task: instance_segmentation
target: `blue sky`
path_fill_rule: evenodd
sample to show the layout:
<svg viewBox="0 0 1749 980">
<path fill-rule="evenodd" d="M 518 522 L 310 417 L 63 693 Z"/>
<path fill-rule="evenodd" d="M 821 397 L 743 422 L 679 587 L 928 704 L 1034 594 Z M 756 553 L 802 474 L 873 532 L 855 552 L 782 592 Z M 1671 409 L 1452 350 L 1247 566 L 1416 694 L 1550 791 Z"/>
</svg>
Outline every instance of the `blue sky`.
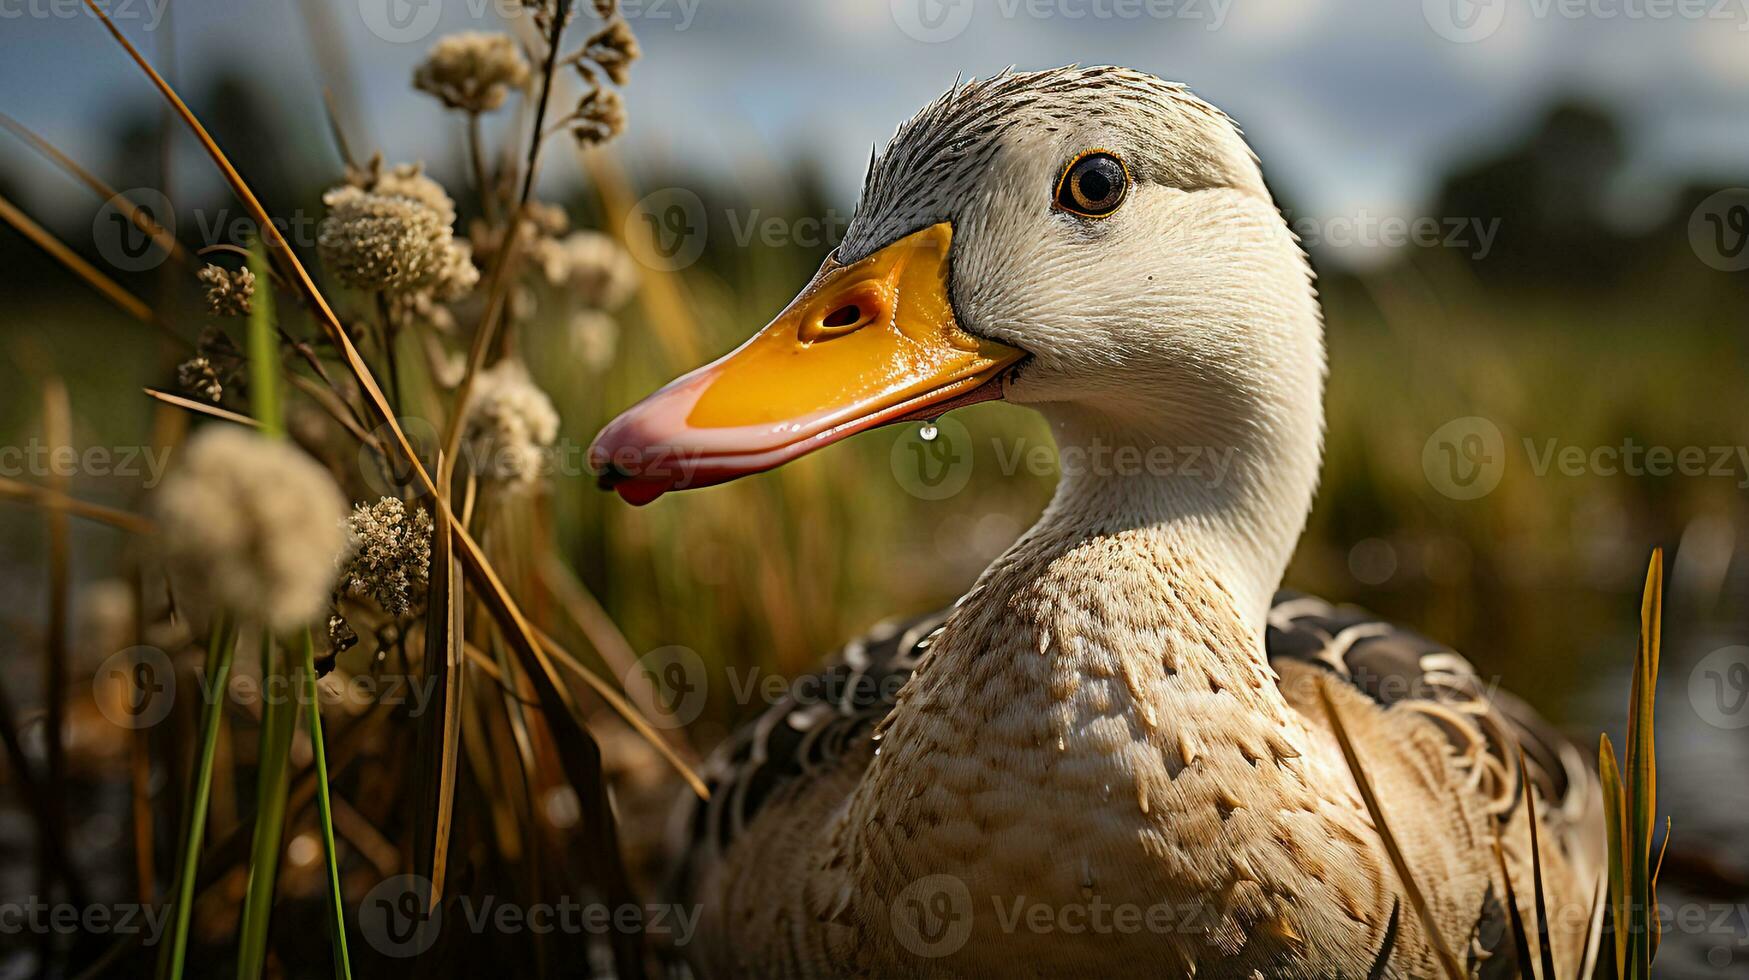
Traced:
<svg viewBox="0 0 1749 980">
<path fill-rule="evenodd" d="M 1749 0 L 639 0 L 624 7 L 645 51 L 626 94 L 632 127 L 619 148 L 632 161 L 683 165 L 758 187 L 779 161 L 806 157 L 822 163 L 838 206 L 849 211 L 872 143 L 883 142 L 901 120 L 960 76 L 1076 62 L 1125 64 L 1184 82 L 1240 119 L 1274 179 L 1310 215 L 1418 214 L 1443 166 L 1510 136 L 1558 93 L 1594 94 L 1624 110 L 1635 139 L 1635 181 L 1624 192 L 1624 207 L 1646 206 L 1672 175 L 1749 173 Z M 516 11 L 512 0 L 243 0 L 178 3 L 169 27 L 159 0 L 109 0 L 125 32 L 156 58 L 172 33 L 184 83 L 195 82 L 221 64 L 247 65 L 285 102 L 284 111 L 315 112 L 322 83 L 296 3 L 320 3 L 341 37 L 328 48 L 360 74 L 369 129 L 393 159 L 454 160 L 456 123 L 405 85 L 412 68 L 438 33 L 502 24 L 497 7 Z M 105 122 L 148 103 L 140 78 L 75 0 L 0 0 L 0 107 L 85 160 L 100 161 Z M 63 180 L 13 143 L 0 143 L 0 166 L 22 184 L 38 210 L 88 207 Z M 554 183 L 576 179 L 575 162 L 555 153 L 544 177 Z"/>
</svg>

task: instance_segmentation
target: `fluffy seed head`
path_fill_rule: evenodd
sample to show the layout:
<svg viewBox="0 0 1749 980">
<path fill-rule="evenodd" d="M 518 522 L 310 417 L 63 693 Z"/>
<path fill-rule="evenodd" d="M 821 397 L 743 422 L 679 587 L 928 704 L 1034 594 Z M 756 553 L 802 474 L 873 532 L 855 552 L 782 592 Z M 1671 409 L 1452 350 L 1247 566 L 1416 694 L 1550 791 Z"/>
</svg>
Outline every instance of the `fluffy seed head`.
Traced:
<svg viewBox="0 0 1749 980">
<path fill-rule="evenodd" d="M 317 240 L 324 261 L 347 285 L 364 290 L 408 290 L 430 284 L 446 257 L 450 233 L 435 211 L 412 199 L 375 194 L 347 185 L 327 192 L 323 199 L 329 211 Z"/>
<path fill-rule="evenodd" d="M 347 532 L 354 548 L 352 557 L 341 577 L 341 589 L 354 596 L 372 598 L 390 615 L 405 615 L 423 600 L 428 586 L 433 526 L 430 516 L 424 509 L 416 508 L 409 514 L 402 500 L 394 497 L 383 497 L 373 505 L 357 504 L 346 522 Z"/>
<path fill-rule="evenodd" d="M 467 255 L 458 255 L 452 229 L 456 217 L 454 204 L 440 184 L 423 174 L 419 165 L 402 165 L 383 172 L 375 160 L 369 170 L 351 175 L 348 183 L 327 192 L 323 199 L 328 211 L 317 240 L 325 263 L 350 287 L 372 291 L 406 292 L 441 284 L 445 292 L 460 297 L 478 280 Z"/>
<path fill-rule="evenodd" d="M 600 145 L 619 135 L 624 129 L 626 122 L 623 101 L 618 92 L 597 86 L 587 91 L 579 102 L 569 127 L 579 144 L 586 146 Z"/>
<path fill-rule="evenodd" d="M 248 268 L 230 270 L 215 264 L 208 264 L 198 271 L 197 277 L 204 287 L 205 297 L 210 312 L 217 316 L 240 316 L 248 314 L 255 286 L 255 276 Z"/>
<path fill-rule="evenodd" d="M 214 364 L 205 356 L 197 356 L 179 364 L 177 374 L 178 386 L 191 396 L 217 404 L 222 399 L 224 388 L 218 371 Z"/>
<path fill-rule="evenodd" d="M 504 103 L 510 91 L 527 85 L 530 75 L 529 66 L 514 39 L 504 33 L 468 31 L 441 37 L 415 71 L 413 81 L 415 88 L 435 96 L 448 108 L 478 113 L 494 110 Z"/>
<path fill-rule="evenodd" d="M 613 238 L 600 232 L 583 230 L 571 233 L 562 239 L 543 239 L 536 247 L 536 257 L 548 282 L 571 291 L 582 304 L 590 308 L 612 312 L 622 306 L 637 287 L 638 277 L 635 261 Z"/>
<path fill-rule="evenodd" d="M 345 500 L 328 471 L 296 447 L 234 426 L 208 426 L 189 441 L 178 466 L 158 490 L 151 505 L 159 526 L 159 544 L 180 596 L 198 606 L 223 608 L 275 630 L 287 630 L 314 620 L 325 608 L 347 540 L 343 524 Z"/>
<path fill-rule="evenodd" d="M 520 361 L 505 360 L 476 377 L 466 421 L 467 452 L 474 469 L 482 478 L 514 491 L 528 491 L 537 486 L 543 473 L 544 450 L 556 440 L 559 418 L 548 396 L 533 384 Z"/>
<path fill-rule="evenodd" d="M 625 85 L 628 79 L 628 71 L 630 64 L 641 56 L 641 50 L 631 30 L 623 20 L 615 19 L 588 39 L 585 44 L 584 52 L 592 61 L 603 69 L 616 85 Z"/>
</svg>

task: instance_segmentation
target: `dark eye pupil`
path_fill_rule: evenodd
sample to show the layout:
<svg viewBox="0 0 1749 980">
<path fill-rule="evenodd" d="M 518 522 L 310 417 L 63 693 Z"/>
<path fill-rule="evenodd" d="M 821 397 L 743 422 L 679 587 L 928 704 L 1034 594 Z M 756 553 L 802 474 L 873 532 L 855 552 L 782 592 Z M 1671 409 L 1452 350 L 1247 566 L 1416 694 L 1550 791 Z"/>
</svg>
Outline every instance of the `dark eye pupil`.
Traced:
<svg viewBox="0 0 1749 980">
<path fill-rule="evenodd" d="M 1090 203 L 1097 204 L 1103 202 L 1109 195 L 1112 189 L 1109 179 L 1096 168 L 1091 168 L 1082 174 L 1079 181 L 1079 189 L 1084 200 Z"/>
</svg>

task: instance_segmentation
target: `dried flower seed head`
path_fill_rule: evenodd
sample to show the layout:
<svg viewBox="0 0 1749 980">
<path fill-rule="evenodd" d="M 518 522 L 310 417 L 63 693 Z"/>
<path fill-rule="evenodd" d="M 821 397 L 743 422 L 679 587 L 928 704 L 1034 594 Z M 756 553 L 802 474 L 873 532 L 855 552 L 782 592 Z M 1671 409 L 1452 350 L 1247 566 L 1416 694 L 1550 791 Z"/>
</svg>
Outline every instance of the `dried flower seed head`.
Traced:
<svg viewBox="0 0 1749 980">
<path fill-rule="evenodd" d="M 217 369 L 207 357 L 197 356 L 179 364 L 177 371 L 177 379 L 178 387 L 189 396 L 216 404 L 221 401 L 224 391 L 224 386 Z"/>
<path fill-rule="evenodd" d="M 467 458 L 478 476 L 514 491 L 527 491 L 537 486 L 543 474 L 544 450 L 556 440 L 559 418 L 549 398 L 533 383 L 521 362 L 506 359 L 476 377 L 466 419 Z"/>
<path fill-rule="evenodd" d="M 618 322 L 611 316 L 598 310 L 582 310 L 573 315 L 568 323 L 567 338 L 573 355 L 587 370 L 602 371 L 611 364 L 617 347 L 619 328 Z"/>
<path fill-rule="evenodd" d="M 641 50 L 635 37 L 625 21 L 616 19 L 586 40 L 583 51 L 586 56 L 600 66 L 616 85 L 625 85 L 628 78 L 628 70 L 631 63 L 641 56 Z"/>
<path fill-rule="evenodd" d="M 441 302 L 453 302 L 470 294 L 480 281 L 480 273 L 473 261 L 471 244 L 465 241 L 453 241 L 431 289 L 433 296 Z"/>
<path fill-rule="evenodd" d="M 221 401 L 226 389 L 240 374 L 244 361 L 241 351 L 223 330 L 210 325 L 203 329 L 195 349 L 195 355 L 178 366 L 177 387 L 187 395 L 214 403 Z"/>
<path fill-rule="evenodd" d="M 443 213 L 412 195 L 378 193 L 347 185 L 329 190 L 322 198 L 329 211 L 318 234 L 318 245 L 325 263 L 348 285 L 363 290 L 407 291 L 429 286 L 453 260 L 452 230 Z"/>
<path fill-rule="evenodd" d="M 452 227 L 456 220 L 455 204 L 441 184 L 423 173 L 422 164 L 414 163 L 398 165 L 385 172 L 378 172 L 370 186 L 363 188 L 377 194 L 407 198 L 425 205 L 435 212 L 446 227 Z"/>
<path fill-rule="evenodd" d="M 255 276 L 248 268 L 230 270 L 215 264 L 207 264 L 197 272 L 197 277 L 204 287 L 206 301 L 210 312 L 217 316 L 240 316 L 248 314 L 255 286 Z"/>
<path fill-rule="evenodd" d="M 446 107 L 473 113 L 489 112 L 502 106 L 510 91 L 525 86 L 530 78 L 529 66 L 515 40 L 506 33 L 467 31 L 441 37 L 414 71 L 413 82 L 415 88 L 437 97 Z"/>
<path fill-rule="evenodd" d="M 466 252 L 457 253 L 452 228 L 456 220 L 455 204 L 440 183 L 423 174 L 421 163 L 401 164 L 385 170 L 379 153 L 362 168 L 348 168 L 346 184 L 323 195 L 330 212 L 317 238 L 326 259 L 337 265 L 342 279 L 358 288 L 405 292 L 432 286 L 450 298 L 458 298 L 472 289 L 478 277 Z"/>
<path fill-rule="evenodd" d="M 328 471 L 295 446 L 237 427 L 223 425 L 205 427 L 188 442 L 179 464 L 154 495 L 152 507 L 159 526 L 158 541 L 180 598 L 194 607 L 225 609 L 281 632 L 309 622 L 328 607 L 331 590 L 347 541 L 343 525 L 346 501 Z"/>
<path fill-rule="evenodd" d="M 594 231 L 577 231 L 560 240 L 544 239 L 537 247 L 535 256 L 548 283 L 571 291 L 585 307 L 611 312 L 620 309 L 639 285 L 635 260 L 610 236 Z"/>
<path fill-rule="evenodd" d="M 374 599 L 386 613 L 397 616 L 405 615 L 422 602 L 428 586 L 433 527 L 429 513 L 416 507 L 410 515 L 400 498 L 385 497 L 371 505 L 357 504 L 346 522 L 346 529 L 354 548 L 353 556 L 341 577 L 341 588 L 355 597 Z"/>
<path fill-rule="evenodd" d="M 584 146 L 600 145 L 619 135 L 624 129 L 626 122 L 622 97 L 615 91 L 597 86 L 584 94 L 568 124 L 575 139 Z"/>
</svg>

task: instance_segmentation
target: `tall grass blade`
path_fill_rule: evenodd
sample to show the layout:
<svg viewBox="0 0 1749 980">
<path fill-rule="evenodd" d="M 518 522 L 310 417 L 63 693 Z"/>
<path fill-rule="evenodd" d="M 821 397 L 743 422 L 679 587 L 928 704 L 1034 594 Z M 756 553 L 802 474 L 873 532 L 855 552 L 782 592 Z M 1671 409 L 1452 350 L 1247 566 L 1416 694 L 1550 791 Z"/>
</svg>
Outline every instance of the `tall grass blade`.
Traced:
<svg viewBox="0 0 1749 980">
<path fill-rule="evenodd" d="M 1498 825 L 1495 824 L 1491 845 L 1497 868 L 1504 884 L 1504 897 L 1507 910 L 1507 922 L 1513 944 L 1519 976 L 1523 977 L 1536 978 L 1535 962 L 1528 945 L 1528 932 L 1519 905 L 1516 889 L 1506 863 Z"/>
<path fill-rule="evenodd" d="M 1529 768 L 1520 747 L 1519 756 L 1520 791 L 1524 802 L 1531 847 L 1534 907 L 1537 920 L 1538 955 L 1544 980 L 1557 980 L 1549 929 L 1541 857 L 1540 833 L 1537 818 L 1535 798 L 1530 781 Z"/>
<path fill-rule="evenodd" d="M 1616 977 L 1627 977 L 1629 925 L 1629 885 L 1626 862 L 1629 849 L 1625 838 L 1624 807 L 1625 799 L 1617 757 L 1610 739 L 1606 733 L 1600 736 L 1599 767 L 1605 816 L 1608 857 L 1608 887 L 1615 955 Z"/>
<path fill-rule="evenodd" d="M 1430 906 L 1389 824 L 1373 785 L 1325 682 L 1319 684 L 1318 688 L 1324 709 L 1345 759 L 1408 898 L 1415 909 L 1442 970 L 1449 980 L 1463 980 L 1466 974 L 1438 928 Z"/>
<path fill-rule="evenodd" d="M 271 438 L 281 437 L 284 433 L 278 342 L 274 324 L 274 311 L 270 287 L 259 290 L 249 306 L 247 345 L 250 368 L 250 383 L 249 396 L 252 412 L 263 434 Z M 260 241 L 251 239 L 248 264 L 258 283 L 271 283 L 269 263 Z"/>
<path fill-rule="evenodd" d="M 161 958 L 159 975 L 177 980 L 183 976 L 191 914 L 197 893 L 195 883 L 205 831 L 213 778 L 213 768 L 229 675 L 234 657 L 236 632 L 228 617 L 221 616 L 212 624 L 207 653 L 208 672 L 201 685 L 208 692 L 202 718 L 201 741 L 192 802 L 181 845 L 179 870 L 176 887 L 173 931 L 166 958 Z"/>
<path fill-rule="evenodd" d="M 425 660 L 440 697 L 438 715 L 427 720 L 421 735 L 426 765 L 420 777 L 431 781 L 420 796 L 428 802 L 423 811 L 431 814 L 429 832 L 421 835 L 418 842 L 422 859 L 416 865 L 429 882 L 432 907 L 440 903 L 446 881 L 449 845 L 452 832 L 466 670 L 463 653 L 462 594 L 444 511 L 439 509 L 434 520 L 430 583 L 426 615 Z M 438 460 L 439 484 L 446 487 L 450 484 L 450 457 Z"/>
<path fill-rule="evenodd" d="M 1656 772 L 1654 706 L 1660 655 L 1663 581 L 1663 550 L 1655 549 L 1649 564 L 1642 603 L 1639 647 L 1635 665 L 1628 735 L 1628 756 L 1624 773 L 1629 796 L 1627 806 L 1632 847 L 1629 866 L 1631 894 L 1638 903 L 1633 941 L 1633 964 L 1645 978 L 1651 976 L 1651 962 L 1659 941 L 1660 925 L 1655 910 L 1655 886 L 1651 874 L 1651 847 L 1656 824 Z"/>
<path fill-rule="evenodd" d="M 198 414 L 251 428 L 260 428 L 256 419 L 215 405 L 171 393 L 144 387 L 143 392 L 149 397 L 161 403 Z"/>
<path fill-rule="evenodd" d="M 237 975 L 248 980 L 256 980 L 264 974 L 269 929 L 282 844 L 289 786 L 289 759 L 296 718 L 295 708 L 284 695 L 293 688 L 270 632 L 262 632 L 262 710 L 257 779 L 257 808 L 240 929 Z"/>
<path fill-rule="evenodd" d="M 1640 633 L 1633 674 L 1625 759 L 1620 765 L 1607 734 L 1600 741 L 1600 767 L 1608 832 L 1610 904 L 1614 928 L 1617 975 L 1625 980 L 1648 980 L 1660 940 L 1660 924 L 1656 912 L 1656 871 L 1651 857 L 1656 820 L 1656 766 L 1654 708 L 1661 650 L 1663 550 L 1654 548 L 1649 564 L 1642 600 Z"/>
<path fill-rule="evenodd" d="M 314 659 L 314 645 L 310 630 L 306 628 L 301 636 L 302 656 L 302 688 L 307 707 L 307 722 L 312 750 L 319 823 L 322 832 L 329 893 L 329 904 L 332 917 L 330 925 L 335 977 L 350 980 L 350 964 L 345 925 L 344 900 L 340 884 L 339 861 L 335 843 L 333 802 L 331 798 Z"/>
</svg>

